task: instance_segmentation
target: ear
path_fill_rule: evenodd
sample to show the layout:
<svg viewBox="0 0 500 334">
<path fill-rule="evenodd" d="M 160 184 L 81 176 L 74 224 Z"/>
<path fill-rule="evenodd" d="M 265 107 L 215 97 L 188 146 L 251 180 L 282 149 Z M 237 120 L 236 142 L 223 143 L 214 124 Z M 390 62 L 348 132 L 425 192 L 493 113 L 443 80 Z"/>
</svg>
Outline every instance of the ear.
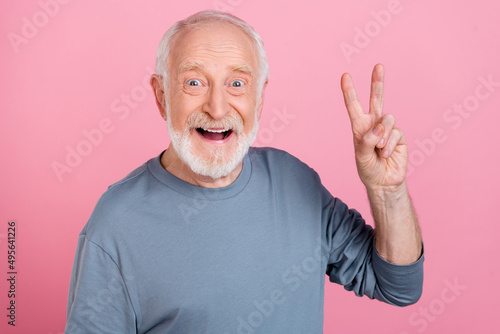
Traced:
<svg viewBox="0 0 500 334">
<path fill-rule="evenodd" d="M 268 82 L 268 80 L 266 80 L 262 88 L 261 97 L 260 95 L 260 100 L 259 102 L 257 111 L 258 119 L 260 119 L 262 110 L 263 108 L 265 94 L 265 90 L 267 86 Z"/>
<path fill-rule="evenodd" d="M 157 74 L 153 74 L 150 79 L 150 84 L 154 93 L 157 106 L 163 119 L 166 120 L 167 118 L 166 109 L 165 94 L 162 77 Z"/>
</svg>

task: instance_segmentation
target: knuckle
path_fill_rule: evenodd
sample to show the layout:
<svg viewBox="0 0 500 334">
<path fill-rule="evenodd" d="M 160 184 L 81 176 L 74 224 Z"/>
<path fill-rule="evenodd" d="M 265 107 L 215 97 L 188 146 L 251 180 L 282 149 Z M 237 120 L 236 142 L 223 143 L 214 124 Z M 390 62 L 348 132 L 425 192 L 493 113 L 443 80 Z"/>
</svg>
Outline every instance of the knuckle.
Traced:
<svg viewBox="0 0 500 334">
<path fill-rule="evenodd" d="M 389 140 L 391 144 L 392 145 L 396 146 L 398 143 L 405 142 L 405 138 L 403 133 L 400 129 L 396 128 L 395 128 L 391 131 L 391 135 Z"/>
<path fill-rule="evenodd" d="M 385 114 L 384 117 L 384 121 L 388 124 L 392 124 L 394 126 L 396 122 L 396 120 L 394 116 L 395 115 L 389 114 Z"/>
<path fill-rule="evenodd" d="M 400 138 L 403 143 L 406 143 L 406 139 L 405 135 L 403 131 L 398 129 L 400 133 Z"/>
<path fill-rule="evenodd" d="M 399 130 L 395 128 L 396 129 L 392 129 L 390 137 L 391 137 L 392 141 L 396 142 L 399 141 L 400 136 L 400 132 Z"/>
</svg>

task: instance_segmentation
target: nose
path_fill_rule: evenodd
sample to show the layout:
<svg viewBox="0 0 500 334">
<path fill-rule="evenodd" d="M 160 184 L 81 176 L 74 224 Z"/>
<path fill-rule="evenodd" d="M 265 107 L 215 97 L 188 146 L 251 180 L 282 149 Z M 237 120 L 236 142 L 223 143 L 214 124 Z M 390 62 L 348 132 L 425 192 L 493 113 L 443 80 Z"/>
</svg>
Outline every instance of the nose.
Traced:
<svg viewBox="0 0 500 334">
<path fill-rule="evenodd" d="M 207 98 L 204 105 L 203 110 L 209 114 L 212 118 L 217 119 L 221 119 L 228 114 L 230 110 L 230 106 L 227 99 L 226 93 L 221 85 L 212 85 L 209 90 L 207 94 Z"/>
</svg>

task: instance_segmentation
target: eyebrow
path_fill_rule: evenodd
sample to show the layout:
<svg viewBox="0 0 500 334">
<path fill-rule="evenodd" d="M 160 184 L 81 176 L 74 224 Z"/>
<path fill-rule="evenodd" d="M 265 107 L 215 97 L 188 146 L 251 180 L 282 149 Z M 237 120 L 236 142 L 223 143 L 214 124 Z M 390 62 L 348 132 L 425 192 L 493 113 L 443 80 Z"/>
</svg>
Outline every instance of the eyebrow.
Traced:
<svg viewBox="0 0 500 334">
<path fill-rule="evenodd" d="M 205 69 L 207 68 L 206 64 L 202 61 L 192 61 L 194 62 L 190 62 L 180 65 L 179 68 L 179 73 L 186 71 L 192 70 Z"/>
<path fill-rule="evenodd" d="M 231 71 L 242 72 L 251 76 L 253 76 L 253 71 L 250 66 L 249 66 L 245 64 L 235 64 L 237 65 L 232 65 L 228 66 Z"/>
</svg>

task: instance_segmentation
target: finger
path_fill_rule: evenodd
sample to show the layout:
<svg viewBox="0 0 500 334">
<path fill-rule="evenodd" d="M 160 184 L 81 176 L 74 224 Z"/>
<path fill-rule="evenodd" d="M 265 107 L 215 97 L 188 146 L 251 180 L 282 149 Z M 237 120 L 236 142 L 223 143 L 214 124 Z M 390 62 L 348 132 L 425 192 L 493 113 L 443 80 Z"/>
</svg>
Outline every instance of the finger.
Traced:
<svg viewBox="0 0 500 334">
<path fill-rule="evenodd" d="M 371 156 L 373 153 L 377 144 L 382 138 L 384 134 L 385 129 L 382 123 L 377 123 L 374 127 L 367 131 L 363 136 L 356 148 L 356 150 L 361 156 Z"/>
<path fill-rule="evenodd" d="M 393 128 L 387 141 L 387 143 L 383 149 L 382 150 L 382 157 L 386 158 L 386 159 L 390 157 L 394 151 L 398 144 L 402 144 L 406 143 L 404 135 L 402 131 L 397 128 Z"/>
<path fill-rule="evenodd" d="M 382 138 L 377 144 L 376 146 L 379 148 L 383 148 L 386 144 L 393 128 L 395 127 L 395 117 L 391 114 L 385 114 L 380 122 L 384 127 L 384 134 Z"/>
<path fill-rule="evenodd" d="M 371 84 L 369 113 L 374 115 L 377 119 L 383 116 L 383 107 L 384 85 L 384 68 L 382 64 L 377 64 L 374 68 L 372 74 Z"/>
<path fill-rule="evenodd" d="M 343 93 L 345 105 L 347 109 L 351 121 L 352 122 L 365 114 L 362 108 L 355 91 L 353 81 L 349 73 L 344 73 L 341 78 L 341 88 Z"/>
</svg>

